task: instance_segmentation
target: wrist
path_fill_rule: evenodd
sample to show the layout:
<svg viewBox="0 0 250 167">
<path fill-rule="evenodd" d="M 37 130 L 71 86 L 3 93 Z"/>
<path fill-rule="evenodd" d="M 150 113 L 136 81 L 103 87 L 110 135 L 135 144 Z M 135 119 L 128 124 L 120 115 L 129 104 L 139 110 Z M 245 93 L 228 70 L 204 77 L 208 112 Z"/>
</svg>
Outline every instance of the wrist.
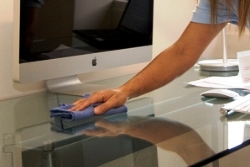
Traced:
<svg viewBox="0 0 250 167">
<path fill-rule="evenodd" d="M 118 88 L 118 91 L 122 94 L 127 97 L 127 101 L 128 100 L 132 98 L 135 97 L 133 92 L 135 91 L 133 90 L 127 86 L 123 85 L 122 86 Z"/>
</svg>

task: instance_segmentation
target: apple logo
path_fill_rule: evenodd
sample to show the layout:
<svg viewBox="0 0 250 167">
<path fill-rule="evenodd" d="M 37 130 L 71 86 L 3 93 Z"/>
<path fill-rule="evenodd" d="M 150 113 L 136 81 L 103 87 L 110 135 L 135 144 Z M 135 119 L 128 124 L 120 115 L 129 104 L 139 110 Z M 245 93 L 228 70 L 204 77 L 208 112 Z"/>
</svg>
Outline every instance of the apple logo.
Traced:
<svg viewBox="0 0 250 167">
<path fill-rule="evenodd" d="M 96 66 L 97 65 L 97 61 L 96 56 L 93 60 L 92 58 L 92 66 Z"/>
</svg>

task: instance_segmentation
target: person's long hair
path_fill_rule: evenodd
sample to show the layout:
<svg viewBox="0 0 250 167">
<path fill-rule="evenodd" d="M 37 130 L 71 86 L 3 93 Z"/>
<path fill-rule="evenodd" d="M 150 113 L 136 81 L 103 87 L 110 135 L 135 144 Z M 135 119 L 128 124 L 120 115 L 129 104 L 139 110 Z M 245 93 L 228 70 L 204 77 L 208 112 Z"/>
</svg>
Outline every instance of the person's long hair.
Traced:
<svg viewBox="0 0 250 167">
<path fill-rule="evenodd" d="M 250 4 L 250 0 L 238 0 L 238 19 L 239 35 L 242 35 L 244 33 L 245 27 L 247 24 L 249 20 Z M 211 21 L 212 23 L 216 23 L 217 21 L 216 19 L 218 3 L 219 0 L 210 0 L 211 8 Z M 228 13 L 229 15 L 232 12 L 233 0 L 223 0 L 225 1 L 227 5 L 229 10 Z"/>
</svg>

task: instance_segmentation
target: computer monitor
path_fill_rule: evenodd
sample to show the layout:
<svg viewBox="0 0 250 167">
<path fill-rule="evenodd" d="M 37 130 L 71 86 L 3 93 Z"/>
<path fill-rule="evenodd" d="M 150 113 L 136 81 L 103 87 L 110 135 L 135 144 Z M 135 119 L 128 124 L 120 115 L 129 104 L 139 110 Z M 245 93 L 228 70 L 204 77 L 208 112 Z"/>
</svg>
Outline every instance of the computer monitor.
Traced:
<svg viewBox="0 0 250 167">
<path fill-rule="evenodd" d="M 79 82 L 78 75 L 84 73 L 97 72 L 109 69 L 139 64 L 144 64 L 148 62 L 152 59 L 152 41 L 146 45 L 108 50 L 101 50 L 90 45 L 73 33 L 74 29 L 106 28 L 110 29 L 115 28 L 118 24 L 120 19 L 128 4 L 126 0 L 104 0 L 100 1 L 96 0 L 52 0 L 54 1 L 45 0 L 44 5 L 37 5 L 26 3 L 26 0 L 18 0 L 14 2 L 14 29 L 13 33 L 14 41 L 13 53 L 14 61 L 13 77 L 15 82 L 26 83 L 41 81 L 46 81 L 49 91 L 58 91 L 63 93 L 63 88 L 75 84 L 77 88 L 70 89 L 77 89 L 82 86 L 82 81 Z M 141 1 L 141 3 L 147 3 L 148 10 L 153 18 L 153 4 L 152 0 L 132 0 L 135 1 Z M 71 94 L 72 90 L 67 90 L 67 94 Z M 151 19 L 151 27 L 152 25 L 152 17 Z"/>
</svg>

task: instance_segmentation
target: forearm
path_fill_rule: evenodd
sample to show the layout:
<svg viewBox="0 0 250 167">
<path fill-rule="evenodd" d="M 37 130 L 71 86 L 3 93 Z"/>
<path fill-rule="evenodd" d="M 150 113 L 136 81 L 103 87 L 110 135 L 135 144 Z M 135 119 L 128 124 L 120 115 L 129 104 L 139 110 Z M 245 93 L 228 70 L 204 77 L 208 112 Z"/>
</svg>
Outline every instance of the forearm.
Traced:
<svg viewBox="0 0 250 167">
<path fill-rule="evenodd" d="M 226 24 L 226 23 L 219 24 L 214 26 L 210 25 L 194 23 L 190 23 L 186 29 L 177 42 L 167 49 L 161 53 L 144 69 L 133 78 L 118 89 L 128 97 L 128 98 L 132 98 L 143 94 L 151 91 L 167 84 L 177 77 L 181 75 L 196 63 L 196 62 L 202 53 L 214 38 L 221 30 Z"/>
<path fill-rule="evenodd" d="M 194 57 L 194 56 L 185 55 L 181 50 L 182 49 L 178 49 L 178 46 L 173 45 L 173 46 L 165 50 L 161 53 L 145 68 L 133 78 L 122 86 L 121 85 L 120 89 L 122 92 L 126 92 L 129 98 L 132 98 L 149 92 L 163 86 L 167 84 L 173 80 L 177 77 L 181 75 L 191 67 L 192 67 L 197 60 L 198 56 Z"/>
</svg>

